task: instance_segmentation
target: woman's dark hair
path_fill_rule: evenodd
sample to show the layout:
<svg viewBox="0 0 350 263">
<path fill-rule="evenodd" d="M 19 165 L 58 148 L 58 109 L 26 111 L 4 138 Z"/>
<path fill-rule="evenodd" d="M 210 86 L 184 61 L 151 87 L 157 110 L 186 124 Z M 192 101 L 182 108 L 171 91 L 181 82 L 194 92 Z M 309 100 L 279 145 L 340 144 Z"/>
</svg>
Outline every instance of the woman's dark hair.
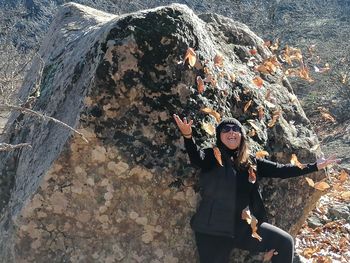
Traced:
<svg viewBox="0 0 350 263">
<path fill-rule="evenodd" d="M 236 158 L 234 159 L 234 163 L 237 168 L 243 168 L 248 166 L 249 160 L 249 146 L 247 137 L 244 126 L 236 119 L 234 118 L 225 118 L 220 122 L 216 128 L 216 137 L 218 146 L 222 143 L 220 138 L 220 134 L 223 127 L 227 124 L 232 124 L 236 125 L 240 127 L 241 137 L 241 141 L 240 145 L 236 151 Z"/>
</svg>

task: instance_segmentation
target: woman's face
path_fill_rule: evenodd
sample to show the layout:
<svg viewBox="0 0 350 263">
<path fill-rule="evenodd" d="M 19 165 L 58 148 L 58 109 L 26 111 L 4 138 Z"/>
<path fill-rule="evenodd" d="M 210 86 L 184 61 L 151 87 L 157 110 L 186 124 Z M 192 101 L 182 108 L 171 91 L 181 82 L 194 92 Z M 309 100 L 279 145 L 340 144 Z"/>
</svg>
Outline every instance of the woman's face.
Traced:
<svg viewBox="0 0 350 263">
<path fill-rule="evenodd" d="M 240 146 L 241 140 L 242 134 L 241 136 L 241 131 L 240 127 L 234 124 L 227 124 L 221 129 L 220 136 L 221 142 L 228 148 L 232 150 L 234 150 L 238 148 Z"/>
</svg>

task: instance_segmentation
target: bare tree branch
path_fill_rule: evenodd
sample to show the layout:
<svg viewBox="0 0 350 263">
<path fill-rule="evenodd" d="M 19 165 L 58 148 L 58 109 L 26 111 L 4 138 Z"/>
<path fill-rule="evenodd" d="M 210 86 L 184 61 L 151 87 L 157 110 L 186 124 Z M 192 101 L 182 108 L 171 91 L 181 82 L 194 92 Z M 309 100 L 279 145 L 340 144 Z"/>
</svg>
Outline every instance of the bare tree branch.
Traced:
<svg viewBox="0 0 350 263">
<path fill-rule="evenodd" d="M 8 104 L 2 104 L 4 105 L 0 105 L 0 110 L 12 110 L 19 111 L 21 112 L 32 116 L 41 118 L 45 120 L 50 120 L 68 129 L 81 136 L 82 139 L 87 143 L 89 142 L 82 133 L 81 133 L 67 124 L 59 120 L 49 116 L 43 114 L 32 110 L 30 109 L 19 106 Z"/>
<path fill-rule="evenodd" d="M 0 143 L 0 152 L 3 151 L 12 151 L 12 150 L 24 147 L 30 147 L 31 149 L 31 145 L 28 143 L 23 143 L 14 145 L 5 143 Z"/>
</svg>

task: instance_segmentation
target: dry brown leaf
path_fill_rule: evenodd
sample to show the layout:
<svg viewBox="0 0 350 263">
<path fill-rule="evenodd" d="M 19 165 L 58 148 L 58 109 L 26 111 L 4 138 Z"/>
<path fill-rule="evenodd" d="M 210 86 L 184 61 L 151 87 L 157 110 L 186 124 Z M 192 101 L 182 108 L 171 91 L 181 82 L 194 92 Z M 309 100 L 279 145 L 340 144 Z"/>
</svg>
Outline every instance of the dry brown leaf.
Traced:
<svg viewBox="0 0 350 263">
<path fill-rule="evenodd" d="M 210 136 L 211 134 L 211 136 L 215 134 L 215 128 L 212 124 L 204 122 L 202 123 L 202 127 Z"/>
<path fill-rule="evenodd" d="M 218 124 L 221 121 L 221 117 L 219 113 L 212 109 L 207 107 L 203 108 L 201 110 L 202 112 L 212 115 L 216 120 Z"/>
<path fill-rule="evenodd" d="M 267 151 L 258 151 L 257 153 L 256 151 L 255 157 L 258 158 L 263 158 L 270 155 L 269 154 Z"/>
<path fill-rule="evenodd" d="M 188 62 L 188 63 L 192 68 L 196 63 L 196 54 L 193 48 L 188 48 L 185 55 L 184 60 L 184 62 L 185 64 L 187 60 Z"/>
<path fill-rule="evenodd" d="M 251 55 L 256 55 L 257 54 L 257 50 L 254 48 L 252 49 L 250 49 L 249 52 Z"/>
<path fill-rule="evenodd" d="M 315 182 L 314 188 L 321 191 L 325 191 L 326 189 L 330 188 L 330 185 L 328 183 L 324 182 L 317 182 L 316 184 Z"/>
<path fill-rule="evenodd" d="M 203 93 L 205 88 L 203 87 L 205 87 L 203 79 L 199 76 L 198 75 L 196 79 L 197 81 L 197 87 L 198 91 L 200 94 Z"/>
<path fill-rule="evenodd" d="M 339 173 L 339 178 L 338 178 L 340 182 L 345 182 L 349 177 L 348 173 L 344 170 L 341 170 L 340 175 Z"/>
<path fill-rule="evenodd" d="M 221 153 L 218 147 L 214 147 L 213 149 L 214 153 L 214 155 L 218 163 L 222 166 L 223 166 L 221 155 Z"/>
<path fill-rule="evenodd" d="M 271 90 L 269 89 L 267 89 L 265 97 L 265 100 L 270 101 L 271 94 Z"/>
<path fill-rule="evenodd" d="M 299 76 L 303 79 L 304 79 L 310 82 L 311 82 L 315 81 L 310 77 L 308 68 L 307 68 L 304 66 L 302 66 L 299 72 Z"/>
<path fill-rule="evenodd" d="M 249 100 L 245 105 L 243 111 L 244 112 L 246 112 L 251 105 L 252 104 L 252 100 Z"/>
<path fill-rule="evenodd" d="M 251 129 L 251 131 L 250 129 L 247 135 L 247 136 L 252 137 L 256 135 L 256 133 L 255 129 Z"/>
<path fill-rule="evenodd" d="M 321 112 L 321 115 L 324 120 L 327 121 L 334 122 L 332 123 L 336 122 L 335 118 L 329 113 L 325 112 Z"/>
<path fill-rule="evenodd" d="M 291 76 L 300 76 L 300 70 L 297 68 L 290 68 L 285 71 L 285 75 L 293 77 Z"/>
<path fill-rule="evenodd" d="M 252 232 L 252 236 L 260 241 L 263 239 L 257 234 L 257 227 L 258 221 L 255 217 L 255 216 L 251 214 L 249 207 L 248 205 L 246 208 L 242 210 L 241 217 L 244 220 L 251 226 Z"/>
<path fill-rule="evenodd" d="M 224 60 L 221 54 L 216 54 L 214 58 L 214 65 L 221 68 L 222 66 L 223 68 L 223 64 Z"/>
<path fill-rule="evenodd" d="M 311 178 L 307 177 L 305 177 L 306 180 L 309 185 L 309 186 L 314 187 L 315 183 L 314 182 Z"/>
<path fill-rule="evenodd" d="M 291 158 L 290 163 L 302 169 L 306 166 L 305 165 L 301 164 L 298 159 L 296 155 L 294 154 L 292 154 Z"/>
<path fill-rule="evenodd" d="M 253 167 L 251 165 L 248 170 L 248 181 L 253 184 L 256 182 L 256 174 Z"/>
<path fill-rule="evenodd" d="M 263 106 L 259 106 L 258 108 L 258 112 L 259 120 L 262 120 L 264 117 L 264 107 Z"/>
<path fill-rule="evenodd" d="M 268 127 L 271 128 L 274 126 L 278 119 L 281 113 L 281 111 L 277 110 L 275 111 L 274 112 L 272 118 L 268 124 Z"/>
<path fill-rule="evenodd" d="M 256 77 L 252 80 L 255 85 L 259 88 L 261 88 L 263 86 L 264 82 L 262 78 L 257 76 L 258 77 Z"/>
<path fill-rule="evenodd" d="M 271 45 L 269 47 L 271 51 L 275 51 L 278 50 L 279 46 L 279 39 L 277 38 L 273 44 L 271 41 Z"/>
<path fill-rule="evenodd" d="M 305 258 L 309 259 L 310 258 L 318 251 L 319 251 L 319 248 L 318 247 L 314 247 L 312 248 L 307 248 L 303 250 L 302 254 Z"/>
<path fill-rule="evenodd" d="M 350 201 L 350 191 L 344 191 L 346 192 L 342 192 L 340 195 L 341 198 L 346 201 Z"/>
<path fill-rule="evenodd" d="M 230 80 L 233 82 L 237 81 L 236 80 L 236 75 L 233 73 L 232 72 L 229 76 Z"/>
</svg>

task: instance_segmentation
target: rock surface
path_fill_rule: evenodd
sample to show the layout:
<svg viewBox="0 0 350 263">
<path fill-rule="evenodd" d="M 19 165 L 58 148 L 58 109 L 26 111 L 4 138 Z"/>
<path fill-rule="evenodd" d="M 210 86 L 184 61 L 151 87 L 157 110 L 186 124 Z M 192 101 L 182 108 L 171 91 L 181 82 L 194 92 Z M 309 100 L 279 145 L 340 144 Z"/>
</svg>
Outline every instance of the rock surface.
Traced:
<svg viewBox="0 0 350 263">
<path fill-rule="evenodd" d="M 9 119 L 5 141 L 12 144 L 30 142 L 33 147 L 10 153 L 0 153 L 1 188 L 0 256 L 11 262 L 192 262 L 196 255 L 192 233 L 189 227 L 189 219 L 195 209 L 198 197 L 192 187 L 196 172 L 188 163 L 181 139 L 172 119 L 172 113 L 188 116 L 196 122 L 195 136 L 202 145 L 212 145 L 214 136 L 209 136 L 201 126 L 203 122 L 215 125 L 215 118 L 200 111 L 204 106 L 214 109 L 222 115 L 238 117 L 251 132 L 252 151 L 266 149 L 274 161 L 289 162 L 291 154 L 295 153 L 304 162 L 314 161 L 318 141 L 287 80 L 279 68 L 274 74 L 260 74 L 265 84 L 258 88 L 252 81 L 258 74 L 253 67 L 272 56 L 261 39 L 244 25 L 221 16 L 208 14 L 197 16 L 184 5 L 174 5 L 121 16 L 115 16 L 76 4 L 66 4 L 57 15 L 41 48 L 40 53 L 45 64 L 40 89 L 34 90 L 41 61 L 34 64 L 18 97 L 25 102 L 32 93 L 39 94 L 31 108 L 58 119 L 76 128 L 89 140 L 88 144 L 79 136 L 72 136 L 69 130 L 53 122 L 42 121 L 20 114 L 13 114 Z M 266 180 L 261 183 L 271 222 L 295 234 L 320 195 L 301 178 L 286 180 Z M 195 48 L 199 63 L 192 68 L 182 60 L 188 47 Z M 205 77 L 207 71 L 215 79 L 214 84 L 207 83 L 202 94 L 197 91 L 196 76 Z M 271 129 L 268 125 L 277 109 L 283 113 Z M 213 58 L 220 53 L 224 61 L 222 66 L 214 65 Z M 265 115 L 259 120 L 257 107 L 264 107 Z M 268 101 L 265 96 L 270 90 L 273 100 Z M 175 175 L 183 177 L 174 184 Z M 253 47 L 258 51 L 255 55 L 250 54 Z M 310 176 L 318 180 L 322 174 Z M 247 110 L 243 110 L 249 101 L 251 105 Z"/>
</svg>

